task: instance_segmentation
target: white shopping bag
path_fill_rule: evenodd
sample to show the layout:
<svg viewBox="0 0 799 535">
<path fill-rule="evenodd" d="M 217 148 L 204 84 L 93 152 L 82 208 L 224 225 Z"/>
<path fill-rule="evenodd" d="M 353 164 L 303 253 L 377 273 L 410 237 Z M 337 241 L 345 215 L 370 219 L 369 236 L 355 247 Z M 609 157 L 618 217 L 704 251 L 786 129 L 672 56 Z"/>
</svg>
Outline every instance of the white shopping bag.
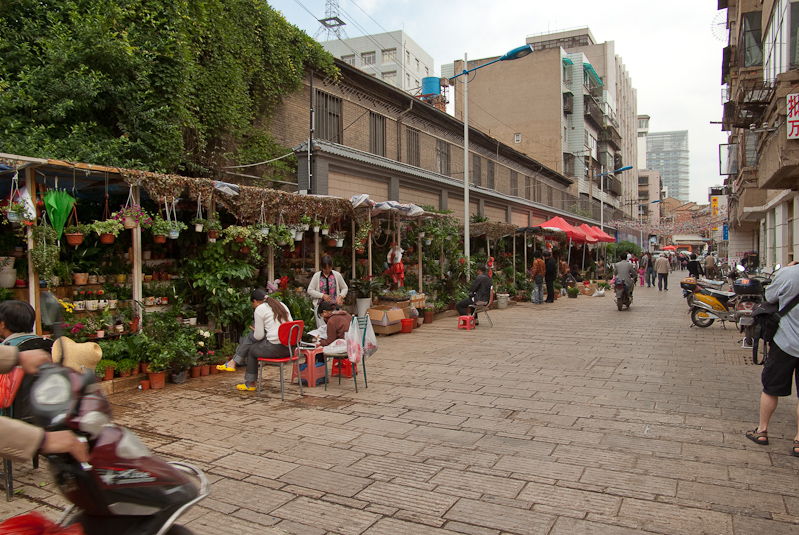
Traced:
<svg viewBox="0 0 799 535">
<path fill-rule="evenodd" d="M 327 346 L 324 346 L 323 353 L 327 356 L 343 356 L 347 355 L 347 342 L 343 339 L 337 339 Z"/>
<path fill-rule="evenodd" d="M 348 357 L 351 362 L 356 364 L 361 362 L 363 353 L 361 332 L 356 318 L 353 318 L 348 331 L 345 336 Z"/>
<path fill-rule="evenodd" d="M 376 335 L 372 326 L 371 321 L 367 323 L 365 338 L 363 345 L 363 357 L 369 357 L 377 351 L 378 347 L 377 342 Z"/>
</svg>

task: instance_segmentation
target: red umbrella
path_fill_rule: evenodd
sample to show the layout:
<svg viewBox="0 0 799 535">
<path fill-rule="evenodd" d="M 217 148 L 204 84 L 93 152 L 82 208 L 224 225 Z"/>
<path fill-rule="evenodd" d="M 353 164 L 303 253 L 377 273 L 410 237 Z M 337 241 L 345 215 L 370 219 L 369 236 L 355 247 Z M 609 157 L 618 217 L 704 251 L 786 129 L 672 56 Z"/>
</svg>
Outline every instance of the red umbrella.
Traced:
<svg viewBox="0 0 799 535">
<path fill-rule="evenodd" d="M 597 235 L 595 231 L 591 227 L 584 223 L 577 227 L 584 232 L 588 236 L 594 239 L 594 241 L 589 240 L 589 243 L 599 242 L 600 241 L 604 241 L 604 239 Z"/>
<path fill-rule="evenodd" d="M 677 246 L 673 245 L 669 245 L 662 247 L 662 250 L 669 250 L 673 251 L 677 250 Z"/>
<path fill-rule="evenodd" d="M 603 230 L 595 226 L 590 227 L 594 232 L 597 237 L 602 241 L 610 243 L 615 242 L 615 238 L 607 234 Z"/>
<path fill-rule="evenodd" d="M 577 242 L 584 242 L 595 243 L 597 238 L 587 236 L 585 232 L 569 224 L 563 218 L 556 216 L 540 225 L 542 228 L 558 230 L 565 232 L 570 239 Z"/>
</svg>

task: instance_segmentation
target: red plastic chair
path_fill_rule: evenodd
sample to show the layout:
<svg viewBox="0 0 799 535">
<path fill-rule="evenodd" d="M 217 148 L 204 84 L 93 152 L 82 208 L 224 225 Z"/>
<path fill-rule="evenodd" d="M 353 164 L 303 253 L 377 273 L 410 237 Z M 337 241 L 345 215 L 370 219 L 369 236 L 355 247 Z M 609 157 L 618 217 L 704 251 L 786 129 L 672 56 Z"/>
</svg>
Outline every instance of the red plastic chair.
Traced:
<svg viewBox="0 0 799 535">
<path fill-rule="evenodd" d="M 284 400 L 284 363 L 292 362 L 296 368 L 296 372 L 299 376 L 299 348 L 302 344 L 301 340 L 304 329 L 304 322 L 300 320 L 298 321 L 286 322 L 282 323 L 279 327 L 278 335 L 280 343 L 288 347 L 289 352 L 289 356 L 280 358 L 258 358 L 259 371 L 258 372 L 258 387 L 257 394 L 259 398 L 261 394 L 262 374 L 263 365 L 280 365 L 280 373 L 281 400 Z M 301 380 L 299 385 L 301 397 L 303 394 Z"/>
</svg>

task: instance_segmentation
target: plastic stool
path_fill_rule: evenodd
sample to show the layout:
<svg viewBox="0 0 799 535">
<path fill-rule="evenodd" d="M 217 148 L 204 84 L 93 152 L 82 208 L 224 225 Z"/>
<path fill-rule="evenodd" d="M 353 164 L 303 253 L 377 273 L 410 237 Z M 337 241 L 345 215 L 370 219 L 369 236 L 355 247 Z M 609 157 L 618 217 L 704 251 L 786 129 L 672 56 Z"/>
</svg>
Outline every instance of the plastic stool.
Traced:
<svg viewBox="0 0 799 535">
<path fill-rule="evenodd" d="M 305 380 L 310 388 L 316 387 L 318 379 L 324 379 L 325 375 L 325 371 L 323 365 L 316 366 L 315 360 L 317 355 L 323 355 L 323 347 L 318 347 L 314 349 L 299 349 L 300 355 L 305 357 L 305 368 L 300 367 L 300 380 Z M 297 379 L 297 367 L 293 367 L 291 383 L 293 384 L 295 379 Z"/>
<path fill-rule="evenodd" d="M 475 320 L 474 316 L 468 315 L 459 316 L 458 326 L 458 330 L 462 329 L 470 330 L 475 328 Z"/>
</svg>

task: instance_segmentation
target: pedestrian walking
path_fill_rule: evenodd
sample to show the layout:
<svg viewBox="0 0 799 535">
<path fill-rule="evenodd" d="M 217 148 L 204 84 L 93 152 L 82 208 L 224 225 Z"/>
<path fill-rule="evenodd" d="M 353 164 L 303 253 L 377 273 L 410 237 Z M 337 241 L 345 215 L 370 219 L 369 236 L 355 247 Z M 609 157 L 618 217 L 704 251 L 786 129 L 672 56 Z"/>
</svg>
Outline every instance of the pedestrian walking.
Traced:
<svg viewBox="0 0 799 535">
<path fill-rule="evenodd" d="M 670 264 L 668 260 L 665 256 L 661 254 L 655 262 L 654 267 L 656 273 L 658 277 L 658 287 L 659 291 L 668 290 L 668 276 L 671 269 Z"/>
<path fill-rule="evenodd" d="M 543 304 L 543 294 L 544 280 L 546 272 L 546 266 L 541 251 L 536 250 L 533 254 L 532 276 L 533 288 L 531 299 L 532 303 L 538 305 Z"/>
<path fill-rule="evenodd" d="M 554 303 L 554 281 L 558 271 L 558 266 L 556 261 L 552 256 L 551 252 L 545 251 L 543 255 L 545 263 L 545 280 L 547 291 L 547 296 L 546 303 Z"/>
<path fill-rule="evenodd" d="M 799 394 L 799 306 L 794 306 L 780 320 L 761 374 L 761 381 L 763 388 L 760 399 L 760 415 L 758 427 L 746 433 L 746 437 L 760 445 L 768 445 L 768 424 L 777 407 L 779 398 L 790 396 L 792 392 L 792 383 L 796 382 L 797 394 Z M 778 271 L 766 289 L 765 296 L 768 303 L 777 303 L 781 310 L 799 294 L 799 267 L 795 261 Z M 799 428 L 793 440 L 790 454 L 795 457 L 799 457 Z M 799 405 L 796 412 L 799 419 Z"/>
<path fill-rule="evenodd" d="M 704 264 L 704 269 L 707 278 L 712 279 L 715 277 L 716 260 L 714 256 L 709 254 L 705 257 Z"/>
<path fill-rule="evenodd" d="M 697 259 L 696 253 L 692 253 L 690 258 L 691 258 L 687 265 L 687 269 L 692 277 L 697 278 L 704 274 L 704 271 L 701 264 Z"/>
<path fill-rule="evenodd" d="M 650 252 L 646 252 L 647 260 L 647 265 L 645 269 L 645 279 L 648 287 L 654 286 L 656 283 L 656 277 L 654 267 L 654 261 Z"/>
</svg>

